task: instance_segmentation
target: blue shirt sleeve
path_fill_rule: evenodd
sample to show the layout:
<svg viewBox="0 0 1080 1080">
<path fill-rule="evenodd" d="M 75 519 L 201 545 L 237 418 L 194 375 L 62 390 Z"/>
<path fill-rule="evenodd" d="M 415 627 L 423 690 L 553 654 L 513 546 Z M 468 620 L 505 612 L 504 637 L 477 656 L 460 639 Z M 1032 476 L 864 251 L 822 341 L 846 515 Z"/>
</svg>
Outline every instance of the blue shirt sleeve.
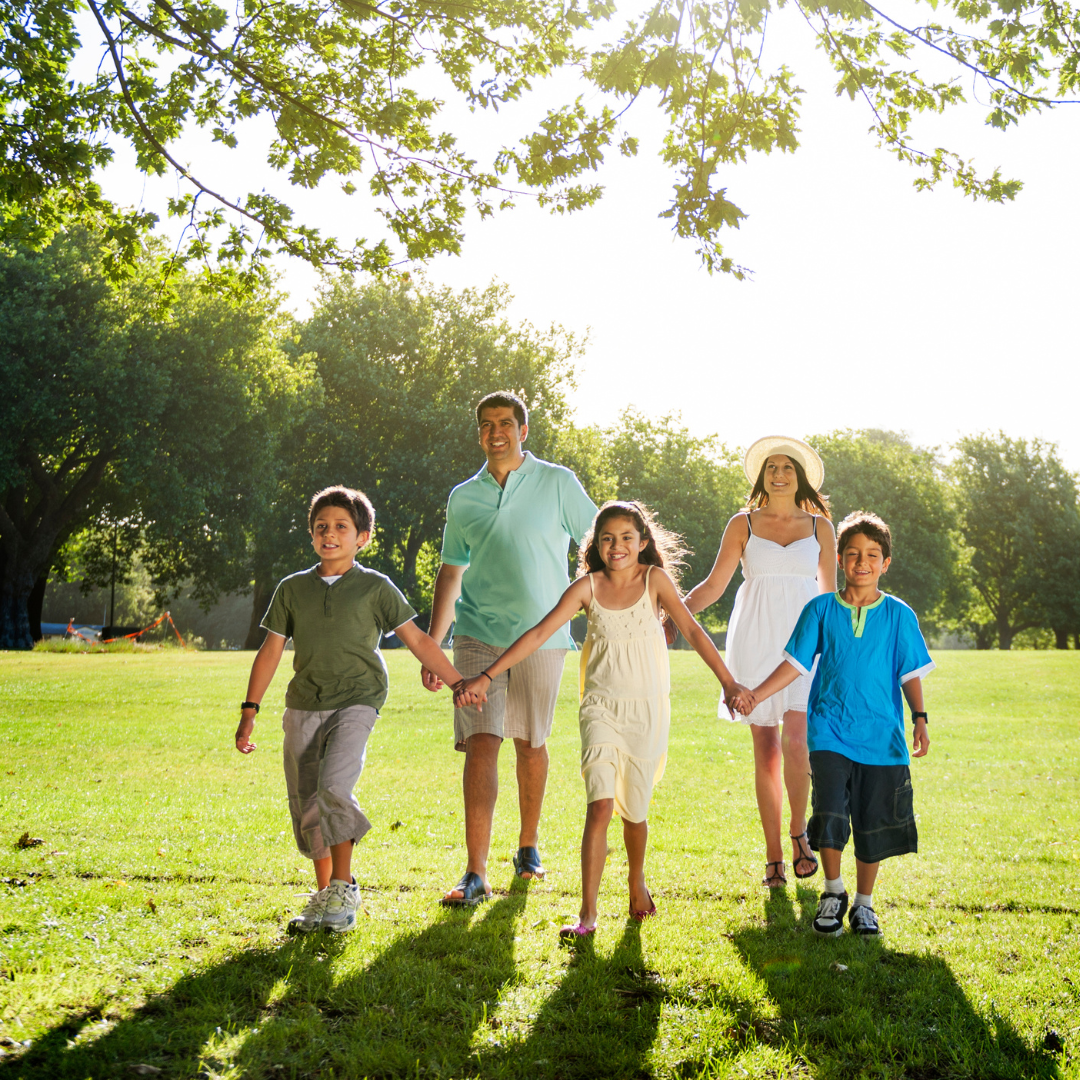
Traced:
<svg viewBox="0 0 1080 1080">
<path fill-rule="evenodd" d="M 806 675 L 810 673 L 815 658 L 821 651 L 822 606 L 816 597 L 805 605 L 788 642 L 784 650 L 785 656 L 802 674 Z"/>
<path fill-rule="evenodd" d="M 579 480 L 572 471 L 566 470 L 562 478 L 560 499 L 563 526 L 576 544 L 580 544 L 592 523 L 597 512 L 597 507 L 585 491 Z"/>
<path fill-rule="evenodd" d="M 447 504 L 441 559 L 443 563 L 460 566 L 468 566 L 470 562 L 470 551 L 469 546 L 455 518 L 453 507 L 453 492 Z"/>
<path fill-rule="evenodd" d="M 915 614 L 911 609 L 905 606 L 902 610 L 898 632 L 897 655 L 897 676 L 901 684 L 913 678 L 925 675 L 936 666 L 930 657 Z"/>
</svg>

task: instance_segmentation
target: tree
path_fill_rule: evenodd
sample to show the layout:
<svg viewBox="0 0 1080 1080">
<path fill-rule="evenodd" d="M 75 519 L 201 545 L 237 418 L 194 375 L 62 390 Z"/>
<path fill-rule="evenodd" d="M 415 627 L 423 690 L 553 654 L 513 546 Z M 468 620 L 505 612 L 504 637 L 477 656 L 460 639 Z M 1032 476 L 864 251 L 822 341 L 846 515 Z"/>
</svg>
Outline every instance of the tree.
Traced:
<svg viewBox="0 0 1080 1080">
<path fill-rule="evenodd" d="M 1048 605 L 1064 583 L 1064 597 L 1075 611 L 1075 574 L 1062 580 L 1056 572 L 1060 562 L 1075 561 L 1077 482 L 1057 458 L 1054 445 L 1038 440 L 1012 439 L 1003 434 L 966 436 L 957 443 L 958 456 L 952 471 L 961 509 L 961 534 L 971 550 L 972 581 L 994 622 L 999 648 L 1009 649 L 1016 634 L 1023 630 L 1048 625 Z M 1067 633 L 1069 607 L 1064 603 L 1054 608 L 1067 614 L 1063 627 Z"/>
<path fill-rule="evenodd" d="M 519 392 L 531 410 L 527 448 L 545 457 L 569 419 L 564 393 L 573 387 L 573 362 L 579 348 L 576 339 L 555 326 L 542 334 L 529 326 L 513 326 L 504 316 L 511 297 L 505 285 L 458 292 L 431 286 L 420 276 L 359 284 L 344 274 L 326 283 L 312 316 L 299 330 L 297 350 L 312 357 L 321 382 L 322 414 L 317 420 L 320 456 L 310 464 L 307 499 L 318 481 L 343 483 L 364 489 L 376 508 L 376 542 L 364 561 L 393 577 L 420 610 L 429 605 L 449 490 L 475 473 L 484 461 L 476 439 L 475 404 L 485 393 L 502 388 Z"/>
<path fill-rule="evenodd" d="M 639 500 L 654 511 L 660 524 L 682 535 L 691 551 L 682 577 L 686 589 L 704 579 L 711 570 L 726 523 L 744 505 L 748 486 L 742 472 L 740 456 L 728 450 L 715 436 L 696 437 L 682 424 L 679 414 L 670 414 L 653 421 L 634 409 L 627 409 L 607 434 L 609 463 L 617 478 L 617 498 Z M 729 617 L 735 590 L 729 589 L 724 597 L 703 615 L 717 629 Z"/>
<path fill-rule="evenodd" d="M 828 494 L 834 523 L 856 510 L 872 511 L 888 522 L 894 541 L 894 560 L 884 580 L 884 587 L 908 603 L 925 623 L 946 621 L 962 587 L 958 571 L 959 558 L 956 515 L 945 471 L 935 451 L 914 446 L 901 434 L 871 429 L 838 431 L 808 439 L 821 455 L 825 466 L 824 491 Z"/>
<path fill-rule="evenodd" d="M 333 6 L 304 0 L 230 6 L 193 0 L 87 0 L 93 36 L 101 42 L 96 78 L 86 84 L 72 79 L 71 62 L 81 43 L 77 0 L 0 0 L 5 35 L 0 57 L 0 203 L 14 208 L 28 234 L 44 235 L 67 213 L 89 209 L 104 215 L 122 258 L 146 217 L 114 211 L 94 182 L 95 170 L 111 158 L 109 138 L 128 141 L 146 173 L 175 172 L 182 188 L 168 210 L 191 224 L 181 258 L 204 259 L 220 229 L 219 258 L 257 272 L 267 252 L 280 251 L 343 269 L 385 270 L 397 253 L 415 260 L 460 247 L 465 213 L 492 214 L 529 193 L 559 213 L 583 208 L 601 195 L 588 176 L 611 150 L 633 156 L 638 140 L 624 128 L 627 112 L 640 97 L 660 105 L 668 127 L 660 155 L 673 172 L 672 197 L 660 211 L 679 236 L 690 238 L 708 269 L 744 274 L 720 246 L 720 231 L 745 217 L 725 189 L 725 170 L 754 152 L 793 151 L 796 147 L 801 89 L 788 65 L 764 71 L 760 60 L 768 20 L 788 16 L 804 21 L 837 72 L 837 92 L 866 100 L 880 144 L 921 171 L 917 184 L 928 187 L 947 177 L 974 197 L 1013 199 L 1020 183 L 978 176 L 961 156 L 939 149 L 923 152 L 909 140 L 913 114 L 939 111 L 964 99 L 952 75 L 929 82 L 907 66 L 916 47 L 944 56 L 954 72 L 988 88 L 991 123 L 1002 128 L 1051 103 L 1044 81 L 1065 98 L 1076 88 L 1080 15 L 1062 0 L 942 0 L 931 8 L 958 21 L 910 27 L 863 0 L 802 0 L 794 5 L 766 0 L 655 0 L 620 29 L 613 22 L 617 9 L 605 0 L 482 0 L 464 7 L 417 0 L 343 0 Z M 365 172 L 368 196 L 385 220 L 388 238 L 341 241 L 298 221 L 285 199 L 260 189 L 235 197 L 215 188 L 204 162 L 182 164 L 174 143 L 194 125 L 237 154 L 265 128 L 273 130 L 266 161 L 299 188 L 334 182 L 351 195 Z M 443 96 L 495 113 L 562 68 L 578 71 L 588 91 L 547 111 L 538 124 L 483 162 L 443 126 Z"/>
<path fill-rule="evenodd" d="M 140 532 L 162 584 L 192 577 L 205 593 L 247 585 L 243 572 L 237 572 L 246 540 L 238 512 L 270 451 L 266 421 L 273 418 L 272 401 L 290 388 L 295 375 L 269 340 L 270 301 L 254 296 L 242 308 L 210 294 L 178 274 L 169 293 L 162 290 L 158 257 L 150 248 L 120 284 L 107 280 L 102 243 L 82 229 L 70 228 L 37 253 L 12 246 L 0 251 L 0 648 L 29 648 L 33 639 L 28 603 L 57 561 L 65 541 L 81 529 L 123 522 L 125 535 Z"/>
</svg>

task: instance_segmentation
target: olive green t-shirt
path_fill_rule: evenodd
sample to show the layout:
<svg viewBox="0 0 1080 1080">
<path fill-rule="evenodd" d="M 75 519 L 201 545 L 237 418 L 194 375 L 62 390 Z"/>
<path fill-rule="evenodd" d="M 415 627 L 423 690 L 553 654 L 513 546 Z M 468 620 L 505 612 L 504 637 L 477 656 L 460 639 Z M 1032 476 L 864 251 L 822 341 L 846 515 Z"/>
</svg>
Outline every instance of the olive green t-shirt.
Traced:
<svg viewBox="0 0 1080 1080">
<path fill-rule="evenodd" d="M 345 574 L 329 585 L 317 574 L 317 566 L 285 578 L 278 585 L 261 626 L 271 632 L 294 640 L 293 666 L 295 674 L 286 691 L 286 706 L 307 711 L 327 711 L 363 704 L 379 710 L 385 702 L 388 694 L 388 674 L 379 646 L 382 635 L 415 618 L 416 614 L 397 587 L 384 575 L 355 563 Z"/>
</svg>

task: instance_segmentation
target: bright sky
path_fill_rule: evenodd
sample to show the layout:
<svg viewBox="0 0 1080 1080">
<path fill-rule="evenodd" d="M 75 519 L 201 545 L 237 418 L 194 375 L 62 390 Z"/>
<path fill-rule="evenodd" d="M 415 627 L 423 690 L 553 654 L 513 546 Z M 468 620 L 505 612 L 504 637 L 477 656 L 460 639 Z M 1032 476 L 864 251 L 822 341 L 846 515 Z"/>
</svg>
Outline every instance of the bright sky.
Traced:
<svg viewBox="0 0 1080 1080">
<path fill-rule="evenodd" d="M 845 427 L 876 427 L 908 432 L 917 443 L 944 446 L 962 434 L 993 430 L 1056 442 L 1068 467 L 1080 471 L 1078 303 L 1080 212 L 1080 106 L 1063 106 L 1005 134 L 986 128 L 978 106 L 919 122 L 913 142 L 928 149 L 940 144 L 1026 185 L 1014 204 L 974 204 L 949 187 L 922 194 L 912 188 L 915 172 L 874 147 L 866 105 L 833 97 L 831 73 L 801 24 L 781 22 L 791 8 L 771 22 L 763 65 L 786 57 L 805 90 L 800 149 L 793 155 L 762 156 L 730 172 L 728 196 L 751 216 L 723 239 L 727 253 L 756 272 L 748 282 L 705 273 L 687 242 L 677 240 L 658 216 L 672 181 L 655 157 L 662 121 L 655 107 L 640 101 L 628 118 L 628 127 L 643 138 L 639 157 L 606 165 L 598 178 L 608 189 L 599 206 L 564 218 L 527 206 L 468 224 L 463 256 L 438 259 L 427 271 L 432 280 L 461 288 L 504 280 L 516 296 L 511 316 L 543 326 L 556 322 L 589 338 L 575 402 L 579 421 L 609 423 L 629 404 L 654 417 L 677 410 L 691 429 L 740 447 L 767 433 L 809 434 Z M 566 82 L 549 86 L 529 103 L 495 115 L 454 112 L 453 126 L 467 143 L 491 147 L 510 139 L 550 101 L 567 100 L 582 89 Z M 343 238 L 378 231 L 360 200 L 324 191 L 293 203 L 316 224 L 351 223 Z M 110 195 L 158 209 L 176 181 L 143 184 L 123 154 L 105 180 Z M 226 155 L 215 179 L 238 195 L 261 172 L 254 153 L 245 160 Z M 283 268 L 283 284 L 303 311 L 313 295 L 315 273 L 295 265 Z M 267 184 L 289 199 L 284 181 L 266 172 Z M 917 52 L 911 60 L 922 69 L 934 60 Z M 203 154 L 199 142 L 190 140 L 188 158 Z"/>
</svg>

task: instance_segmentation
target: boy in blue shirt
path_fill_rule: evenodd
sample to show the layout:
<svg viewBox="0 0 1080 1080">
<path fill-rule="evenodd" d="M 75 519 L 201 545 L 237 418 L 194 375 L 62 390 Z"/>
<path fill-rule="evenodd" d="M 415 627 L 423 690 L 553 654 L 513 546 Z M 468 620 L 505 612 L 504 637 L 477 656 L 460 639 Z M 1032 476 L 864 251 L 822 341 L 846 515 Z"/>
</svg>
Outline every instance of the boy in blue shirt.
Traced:
<svg viewBox="0 0 1080 1080">
<path fill-rule="evenodd" d="M 841 875 L 841 855 L 850 835 L 854 832 L 857 890 L 848 917 L 851 930 L 862 936 L 878 936 L 881 932 L 872 904 L 872 892 L 881 859 L 918 851 L 901 691 L 913 712 L 913 756 L 923 757 L 930 747 L 920 679 L 934 668 L 913 611 L 899 599 L 878 591 L 878 582 L 891 563 L 891 536 L 888 526 L 873 513 L 856 512 L 838 526 L 838 558 L 847 583 L 840 592 L 818 596 L 805 606 L 787 645 L 784 660 L 763 683 L 747 695 L 751 707 L 811 671 L 815 657 L 819 658 L 808 705 L 807 734 L 813 784 L 812 814 L 808 827 L 810 847 L 820 852 L 826 880 L 812 927 L 819 936 L 839 936 L 849 901 Z"/>
<path fill-rule="evenodd" d="M 246 755 L 257 749 L 251 738 L 260 703 L 276 671 L 288 639 L 293 639 L 293 676 L 286 693 L 283 752 L 290 813 L 298 850 L 313 863 L 317 886 L 303 912 L 288 922 L 290 934 L 324 930 L 346 933 L 355 927 L 359 892 L 351 871 L 353 847 L 371 827 L 353 792 L 364 765 L 368 740 L 388 693 L 387 669 L 378 646 L 383 635 L 393 631 L 424 665 L 451 686 L 462 678 L 435 642 L 413 623 L 416 613 L 389 578 L 358 563 L 355 556 L 371 541 L 375 512 L 364 493 L 338 485 L 316 493 L 308 511 L 309 531 L 320 563 L 280 581 L 262 623 L 268 634 L 254 661 L 235 739 L 236 749 Z"/>
</svg>

